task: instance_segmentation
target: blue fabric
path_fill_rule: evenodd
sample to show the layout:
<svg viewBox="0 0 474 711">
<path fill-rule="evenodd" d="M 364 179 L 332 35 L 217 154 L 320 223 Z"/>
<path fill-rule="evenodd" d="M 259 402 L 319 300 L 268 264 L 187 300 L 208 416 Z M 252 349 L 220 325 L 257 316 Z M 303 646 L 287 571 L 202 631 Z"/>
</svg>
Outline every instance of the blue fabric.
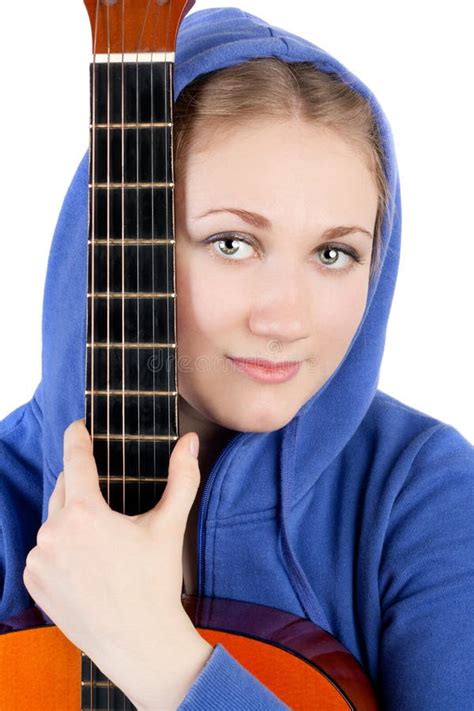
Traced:
<svg viewBox="0 0 474 711">
<path fill-rule="evenodd" d="M 238 433 L 227 445 L 212 469 L 200 508 L 201 535 L 198 553 L 200 594 L 264 604 L 305 617 L 328 630 L 345 645 L 368 671 L 385 711 L 471 711 L 474 707 L 474 448 L 455 428 L 395 399 L 377 388 L 387 324 L 399 265 L 401 221 L 400 186 L 392 136 L 387 119 L 373 94 L 361 81 L 321 48 L 234 7 L 198 11 L 185 18 L 178 34 L 175 77 L 175 96 L 198 75 L 256 57 L 276 56 L 285 61 L 310 61 L 321 70 L 334 72 L 371 101 L 386 152 L 386 170 L 391 196 L 382 225 L 382 271 L 371 281 L 365 314 L 342 362 L 325 384 L 283 429 L 266 433 Z M 13 412 L 0 425 L 0 621 L 32 604 L 21 578 L 26 555 L 36 542 L 36 531 L 47 516 L 47 504 L 62 464 L 63 431 L 72 421 L 84 417 L 88 154 L 77 169 L 61 210 L 50 253 L 44 298 L 42 380 L 30 401 Z M 217 647 L 179 708 L 186 709 L 281 709 L 285 706 L 221 647 Z"/>
<path fill-rule="evenodd" d="M 256 682 L 255 678 L 230 655 L 222 644 L 217 644 L 197 681 L 191 688 L 179 707 L 179 711 L 194 711 L 198 709 L 205 711 L 215 710 L 236 711 L 265 711 L 269 710 L 282 711 L 289 708 L 261 683 Z"/>
</svg>

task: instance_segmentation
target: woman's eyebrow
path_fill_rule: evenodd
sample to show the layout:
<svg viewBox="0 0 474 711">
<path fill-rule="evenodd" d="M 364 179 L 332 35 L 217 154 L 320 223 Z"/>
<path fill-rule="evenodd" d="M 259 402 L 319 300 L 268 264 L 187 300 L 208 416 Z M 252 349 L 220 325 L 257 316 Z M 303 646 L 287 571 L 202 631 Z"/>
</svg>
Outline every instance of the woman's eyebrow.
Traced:
<svg viewBox="0 0 474 711">
<path fill-rule="evenodd" d="M 239 217 L 244 221 L 253 226 L 269 231 L 272 227 L 271 221 L 267 218 L 257 213 L 236 208 L 227 207 L 225 208 L 212 209 L 198 216 L 198 219 L 206 216 L 212 214 L 224 212 L 228 212 L 234 214 Z M 323 239 L 333 239 L 347 235 L 351 233 L 358 232 L 366 234 L 369 238 L 373 239 L 373 234 L 367 230 L 357 225 L 349 226 L 337 226 L 326 229 L 322 235 Z"/>
</svg>

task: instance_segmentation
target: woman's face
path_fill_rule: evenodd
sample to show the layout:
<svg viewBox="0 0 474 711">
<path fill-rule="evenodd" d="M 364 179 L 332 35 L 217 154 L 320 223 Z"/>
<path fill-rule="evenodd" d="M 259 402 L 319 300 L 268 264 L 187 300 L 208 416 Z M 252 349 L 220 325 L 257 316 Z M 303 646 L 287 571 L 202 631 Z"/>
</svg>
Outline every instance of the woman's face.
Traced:
<svg viewBox="0 0 474 711">
<path fill-rule="evenodd" d="M 267 432 L 283 427 L 332 374 L 344 356 L 364 312 L 367 297 L 373 234 L 377 208 L 376 184 L 363 158 L 336 134 L 297 120 L 282 122 L 262 118 L 253 124 L 218 132 L 203 128 L 196 129 L 183 180 L 176 187 L 176 256 L 178 352 L 178 389 L 188 409 L 197 419 L 237 431 Z M 282 383 L 262 383 L 237 370 L 229 357 L 278 361 L 303 361 L 297 375 Z M 357 228 L 348 235 L 327 236 L 325 231 L 343 226 Z"/>
</svg>

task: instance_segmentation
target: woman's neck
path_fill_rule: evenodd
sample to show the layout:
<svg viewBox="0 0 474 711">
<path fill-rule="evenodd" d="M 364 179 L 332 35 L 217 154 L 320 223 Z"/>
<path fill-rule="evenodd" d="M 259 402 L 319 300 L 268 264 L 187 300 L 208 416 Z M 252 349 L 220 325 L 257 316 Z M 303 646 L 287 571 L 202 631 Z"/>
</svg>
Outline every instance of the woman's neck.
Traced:
<svg viewBox="0 0 474 711">
<path fill-rule="evenodd" d="M 197 595 L 197 530 L 199 505 L 204 487 L 211 469 L 220 452 L 235 433 L 235 431 L 224 428 L 206 420 L 190 406 L 182 397 L 178 395 L 179 431 L 181 436 L 192 430 L 197 433 L 200 441 L 198 460 L 201 477 L 199 488 L 189 514 L 183 545 L 183 572 L 186 594 Z"/>
<path fill-rule="evenodd" d="M 180 436 L 192 431 L 196 432 L 199 437 L 199 453 L 198 457 L 201 476 L 200 492 L 217 457 L 228 442 L 236 433 L 234 430 L 228 429 L 206 419 L 199 413 L 198 413 L 180 396 L 178 396 L 179 430 Z"/>
</svg>

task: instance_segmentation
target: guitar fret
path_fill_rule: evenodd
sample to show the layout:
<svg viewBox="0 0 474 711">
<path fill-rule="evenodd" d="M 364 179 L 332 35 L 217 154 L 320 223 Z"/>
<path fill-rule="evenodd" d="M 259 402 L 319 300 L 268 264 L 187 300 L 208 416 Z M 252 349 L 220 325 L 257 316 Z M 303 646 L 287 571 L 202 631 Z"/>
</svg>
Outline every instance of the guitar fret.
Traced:
<svg viewBox="0 0 474 711">
<path fill-rule="evenodd" d="M 95 434 L 95 433 L 91 435 L 92 439 L 101 440 L 124 441 L 176 441 L 178 438 L 178 436 L 169 435 L 132 435 L 110 434 Z"/>
<path fill-rule="evenodd" d="M 95 680 L 91 680 L 93 681 L 81 681 L 81 686 L 90 688 L 91 687 L 106 688 L 111 687 L 112 682 Z M 83 656 L 87 656 L 85 655 L 83 654 Z"/>
<path fill-rule="evenodd" d="M 88 240 L 88 244 L 103 245 L 123 245 L 127 246 L 144 245 L 160 245 L 175 244 L 175 239 L 160 239 L 122 238 L 124 239 L 119 238 L 103 239 L 101 238 L 97 239 Z"/>
<path fill-rule="evenodd" d="M 105 189 L 128 188 L 151 188 L 174 187 L 176 183 L 172 182 L 132 182 L 128 183 L 113 182 L 109 183 L 89 183 L 88 187 L 91 188 Z"/>
<path fill-rule="evenodd" d="M 93 55 L 93 59 L 91 66 L 95 64 L 107 64 L 111 63 L 124 64 L 128 63 L 133 67 L 136 63 L 157 64 L 171 63 L 175 61 L 175 52 L 125 52 L 123 53 L 97 53 Z"/>
<path fill-rule="evenodd" d="M 176 348 L 176 343 L 146 343 L 142 342 L 138 343 L 133 342 L 117 343 L 113 342 L 109 343 L 97 342 L 87 342 L 87 348 L 140 348 L 144 349 L 165 348 Z"/>
<path fill-rule="evenodd" d="M 99 481 L 114 483 L 131 482 L 139 483 L 142 482 L 150 483 L 159 482 L 161 483 L 169 481 L 167 477 L 161 477 L 145 476 L 135 477 L 116 475 L 102 475 L 97 477 Z"/>
<path fill-rule="evenodd" d="M 106 129 L 120 129 L 124 128 L 128 129 L 139 128 L 154 128 L 169 127 L 173 126 L 173 122 L 151 122 L 149 123 L 105 123 L 89 124 L 89 128 Z"/>
<path fill-rule="evenodd" d="M 168 483 L 168 477 L 154 477 L 150 476 L 144 477 L 145 476 L 137 477 L 124 477 L 119 475 L 113 476 L 109 476 L 103 475 L 98 477 L 98 481 L 114 484 L 119 484 L 124 482 L 145 483 Z"/>
<path fill-rule="evenodd" d="M 163 396 L 168 395 L 177 396 L 179 391 L 160 391 L 138 390 L 120 390 L 117 389 L 113 390 L 86 390 L 84 395 L 113 396 Z"/>
<path fill-rule="evenodd" d="M 131 293 L 111 292 L 94 292 L 92 293 L 87 293 L 88 298 L 147 298 L 172 298 L 176 296 L 176 293 L 168 293 L 154 292 L 150 293 L 144 292 Z"/>
</svg>

